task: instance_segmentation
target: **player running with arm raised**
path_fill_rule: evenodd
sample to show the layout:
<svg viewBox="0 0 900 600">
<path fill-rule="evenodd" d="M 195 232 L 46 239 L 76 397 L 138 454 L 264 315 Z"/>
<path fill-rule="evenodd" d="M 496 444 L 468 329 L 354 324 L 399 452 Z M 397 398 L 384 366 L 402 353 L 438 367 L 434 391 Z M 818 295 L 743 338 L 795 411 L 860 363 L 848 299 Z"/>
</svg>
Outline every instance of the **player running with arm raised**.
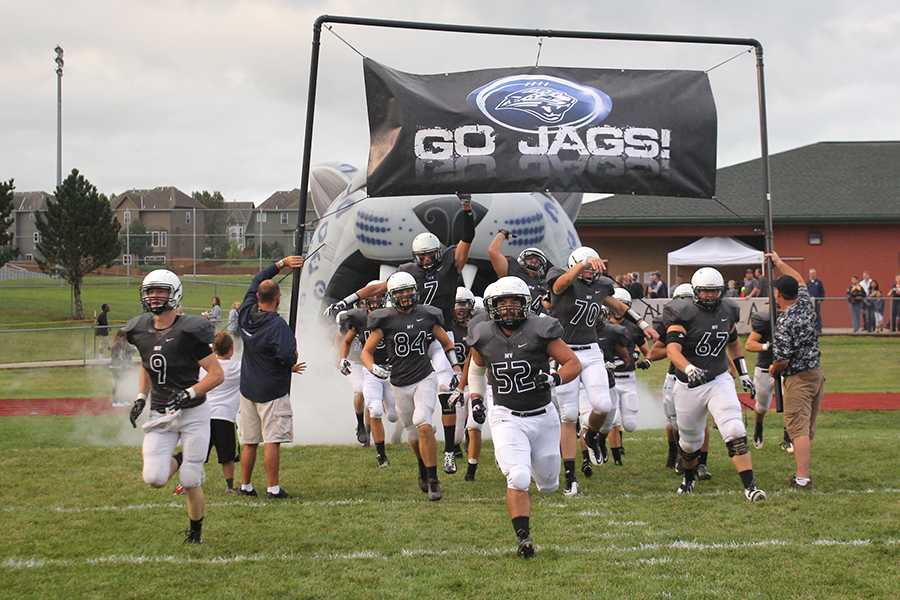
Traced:
<svg viewBox="0 0 900 600">
<path fill-rule="evenodd" d="M 205 402 L 207 393 L 225 380 L 222 368 L 211 349 L 214 333 L 214 325 L 204 318 L 176 314 L 182 300 L 182 284 L 172 271 L 161 269 L 152 271 L 144 279 L 140 288 L 141 304 L 146 313 L 130 320 L 124 328 L 128 341 L 138 349 L 142 362 L 138 395 L 128 416 L 133 427 L 144 410 L 148 396 L 150 400 L 150 415 L 143 427 L 145 432 L 142 449 L 144 482 L 156 488 L 164 487 L 175 472 L 179 472 L 180 482 L 187 492 L 187 511 L 190 522 L 185 543 L 201 543 L 205 503 L 203 491 L 204 467 L 210 441 L 210 411 Z M 182 453 L 172 456 L 180 442 Z M 207 374 L 199 380 L 200 367 Z"/>
<path fill-rule="evenodd" d="M 517 257 L 503 255 L 501 248 L 504 241 L 510 239 L 510 231 L 500 229 L 488 247 L 488 256 L 494 271 L 498 278 L 509 276 L 519 277 L 527 284 L 531 293 L 530 310 L 536 314 L 547 313 L 541 301 L 547 295 L 547 287 L 546 278 L 547 272 L 552 266 L 544 252 L 537 248 L 531 247 L 522 250 Z"/>
<path fill-rule="evenodd" d="M 518 277 L 503 277 L 486 290 L 485 303 L 491 318 L 474 327 L 469 340 L 472 358 L 470 366 L 470 394 L 474 403 L 482 400 L 486 391 L 485 372 L 489 373 L 494 403 L 489 414 L 497 463 L 507 479 L 506 504 L 517 539 L 519 555 L 526 558 L 533 556 L 534 546 L 530 531 L 530 485 L 532 478 L 540 491 L 551 492 L 559 487 L 559 418 L 550 396 L 550 388 L 572 381 L 582 368 L 574 352 L 561 340 L 562 328 L 556 319 L 527 314 L 531 296 L 527 285 Z M 559 370 L 552 373 L 548 364 L 551 357 L 559 364 Z"/>
</svg>

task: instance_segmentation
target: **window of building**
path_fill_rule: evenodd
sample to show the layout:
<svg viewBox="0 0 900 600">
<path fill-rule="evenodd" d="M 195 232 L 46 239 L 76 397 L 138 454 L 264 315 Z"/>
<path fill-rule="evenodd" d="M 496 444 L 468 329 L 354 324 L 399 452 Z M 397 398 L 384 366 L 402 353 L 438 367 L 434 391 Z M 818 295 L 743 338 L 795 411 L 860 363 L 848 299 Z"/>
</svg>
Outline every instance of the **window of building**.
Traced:
<svg viewBox="0 0 900 600">
<path fill-rule="evenodd" d="M 192 211 L 185 211 L 185 224 L 191 224 L 192 215 Z"/>
<path fill-rule="evenodd" d="M 822 245 L 823 241 L 823 237 L 821 232 L 815 231 L 810 231 L 808 235 L 808 241 L 809 245 Z"/>
<path fill-rule="evenodd" d="M 288 220 L 288 213 L 286 212 L 281 212 L 280 215 L 280 224 L 283 225 L 287 225 L 289 221 Z"/>
<path fill-rule="evenodd" d="M 33 243 L 36 244 L 40 243 L 41 239 L 41 235 L 39 231 L 35 231 L 33 234 Z"/>
<path fill-rule="evenodd" d="M 33 254 L 29 253 L 27 253 L 24 255 L 24 259 L 27 261 L 33 261 Z"/>
<path fill-rule="evenodd" d="M 131 211 L 129 210 L 125 210 L 124 213 L 124 223 L 126 226 L 130 225 L 131 221 Z"/>
<path fill-rule="evenodd" d="M 132 263 L 133 255 L 128 254 L 124 254 L 122 257 L 122 264 L 125 265 L 131 265 Z"/>
<path fill-rule="evenodd" d="M 156 248 L 162 248 L 167 247 L 167 231 L 151 231 L 151 247 Z"/>
<path fill-rule="evenodd" d="M 258 221 L 261 223 L 266 223 L 267 221 L 267 213 L 264 211 L 260 211 L 258 214 Z"/>
</svg>

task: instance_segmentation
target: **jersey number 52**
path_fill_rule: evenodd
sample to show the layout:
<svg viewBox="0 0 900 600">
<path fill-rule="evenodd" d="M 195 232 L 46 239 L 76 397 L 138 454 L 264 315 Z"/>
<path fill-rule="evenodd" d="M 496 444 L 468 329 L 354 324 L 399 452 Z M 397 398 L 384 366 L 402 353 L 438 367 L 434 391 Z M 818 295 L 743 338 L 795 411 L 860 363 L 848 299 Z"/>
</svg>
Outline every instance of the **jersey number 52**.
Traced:
<svg viewBox="0 0 900 600">
<path fill-rule="evenodd" d="M 534 390 L 537 386 L 532 379 L 532 369 L 530 363 L 524 360 L 518 360 L 507 362 L 497 362 L 491 363 L 491 368 L 494 380 L 497 386 L 497 393 L 505 395 L 513 392 L 522 393 Z"/>
</svg>

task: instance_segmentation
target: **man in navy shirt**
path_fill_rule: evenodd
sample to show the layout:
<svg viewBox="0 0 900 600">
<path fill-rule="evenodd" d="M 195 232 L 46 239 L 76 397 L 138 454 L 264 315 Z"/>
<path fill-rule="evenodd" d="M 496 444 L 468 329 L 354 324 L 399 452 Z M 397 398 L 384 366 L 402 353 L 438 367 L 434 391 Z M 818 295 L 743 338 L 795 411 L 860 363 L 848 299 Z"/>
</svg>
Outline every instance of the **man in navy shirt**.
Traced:
<svg viewBox="0 0 900 600">
<path fill-rule="evenodd" d="M 238 327 L 244 347 L 241 366 L 239 422 L 242 484 L 239 493 L 246 496 L 258 496 L 251 482 L 251 478 L 256 459 L 258 444 L 265 443 L 264 461 L 268 483 L 266 496 L 270 499 L 282 499 L 290 497 L 279 485 L 280 444 L 292 442 L 293 426 L 290 399 L 291 373 L 303 373 L 305 363 L 296 362 L 298 355 L 294 333 L 277 311 L 280 301 L 279 285 L 271 279 L 284 268 L 301 268 L 305 259 L 300 256 L 288 256 L 266 268 L 255 276 L 246 293 L 238 312 Z"/>
</svg>

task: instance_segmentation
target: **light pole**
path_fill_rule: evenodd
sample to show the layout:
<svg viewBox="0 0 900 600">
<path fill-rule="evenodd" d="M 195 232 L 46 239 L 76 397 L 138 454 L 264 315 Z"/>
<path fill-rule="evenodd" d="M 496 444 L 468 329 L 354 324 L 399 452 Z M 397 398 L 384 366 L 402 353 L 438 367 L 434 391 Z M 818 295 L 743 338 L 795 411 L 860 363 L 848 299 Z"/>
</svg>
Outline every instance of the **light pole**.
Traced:
<svg viewBox="0 0 900 600">
<path fill-rule="evenodd" d="M 61 46 L 57 46 L 54 50 L 56 54 L 55 62 L 57 66 L 56 71 L 58 81 L 57 92 L 57 165 L 56 174 L 57 186 L 61 185 L 62 179 L 61 154 L 62 118 L 62 81 L 64 61 L 63 59 L 64 51 Z"/>
</svg>

